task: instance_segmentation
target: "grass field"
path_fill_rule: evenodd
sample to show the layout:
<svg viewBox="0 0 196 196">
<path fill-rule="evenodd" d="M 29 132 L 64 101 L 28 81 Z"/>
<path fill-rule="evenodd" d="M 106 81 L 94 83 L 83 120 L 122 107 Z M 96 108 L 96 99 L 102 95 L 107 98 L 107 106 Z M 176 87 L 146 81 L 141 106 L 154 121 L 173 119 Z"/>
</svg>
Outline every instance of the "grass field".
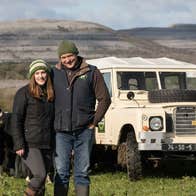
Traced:
<svg viewBox="0 0 196 196">
<path fill-rule="evenodd" d="M 119 171 L 114 167 L 108 164 L 107 167 L 100 167 L 95 169 L 91 174 L 91 196 L 147 196 L 196 196 L 196 162 L 186 162 L 180 163 L 171 161 L 166 164 L 161 166 L 160 168 L 148 169 L 145 170 L 143 179 L 135 182 L 132 182 L 128 180 L 126 172 Z M 22 196 L 27 183 L 24 181 L 26 180 L 7 176 L 5 173 L 3 176 L 0 176 L 0 196 Z M 3 109 L 7 111 L 11 111 L 13 98 L 17 88 L 0 88 L 0 105 Z M 46 196 L 53 196 L 53 184 L 47 184 L 46 192 Z M 69 196 L 74 196 L 73 178 L 71 178 L 70 188 L 69 192 Z"/>
<path fill-rule="evenodd" d="M 170 169 L 165 171 L 158 169 L 151 170 L 150 172 L 147 172 L 141 180 L 134 182 L 129 181 L 125 172 L 115 170 L 107 169 L 96 171 L 91 174 L 91 196 L 141 196 L 145 195 L 152 196 L 196 196 L 196 184 L 195 169 L 192 170 L 189 166 L 187 171 L 184 167 L 188 165 L 182 165 L 180 168 L 179 165 L 174 165 Z M 0 196 L 22 196 L 26 185 L 25 179 L 18 179 L 4 175 L 0 177 Z M 46 196 L 53 196 L 53 184 L 47 184 Z M 71 178 L 69 194 L 70 196 L 74 196 L 73 178 Z"/>
</svg>

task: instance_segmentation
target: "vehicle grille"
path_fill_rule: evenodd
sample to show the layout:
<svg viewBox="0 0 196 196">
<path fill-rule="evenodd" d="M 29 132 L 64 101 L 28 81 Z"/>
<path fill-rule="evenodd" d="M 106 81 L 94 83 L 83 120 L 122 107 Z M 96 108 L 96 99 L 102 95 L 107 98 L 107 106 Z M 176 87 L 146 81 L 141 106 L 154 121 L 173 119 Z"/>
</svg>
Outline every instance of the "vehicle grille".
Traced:
<svg viewBox="0 0 196 196">
<path fill-rule="evenodd" d="M 182 106 L 184 107 L 177 107 L 174 111 L 174 128 L 177 135 L 196 135 L 196 107 L 188 107 Z"/>
</svg>

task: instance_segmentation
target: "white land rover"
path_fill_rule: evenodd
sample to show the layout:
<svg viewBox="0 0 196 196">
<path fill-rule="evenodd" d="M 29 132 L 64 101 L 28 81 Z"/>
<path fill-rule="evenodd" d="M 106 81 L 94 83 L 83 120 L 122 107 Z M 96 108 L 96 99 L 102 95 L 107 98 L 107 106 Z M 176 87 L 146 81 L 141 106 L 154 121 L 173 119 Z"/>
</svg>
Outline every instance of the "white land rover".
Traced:
<svg viewBox="0 0 196 196">
<path fill-rule="evenodd" d="M 101 148 L 110 147 L 117 151 L 117 163 L 122 167 L 127 169 L 128 176 L 130 180 L 134 180 L 140 178 L 142 174 L 142 170 L 143 162 L 148 159 L 158 159 L 176 157 L 191 159 L 196 158 L 196 65 L 167 58 L 139 58 L 141 57 L 125 58 L 108 57 L 104 58 L 87 60 L 88 63 L 96 66 L 101 70 L 111 96 L 112 103 L 104 118 L 100 123 L 96 131 L 96 147 Z"/>
</svg>

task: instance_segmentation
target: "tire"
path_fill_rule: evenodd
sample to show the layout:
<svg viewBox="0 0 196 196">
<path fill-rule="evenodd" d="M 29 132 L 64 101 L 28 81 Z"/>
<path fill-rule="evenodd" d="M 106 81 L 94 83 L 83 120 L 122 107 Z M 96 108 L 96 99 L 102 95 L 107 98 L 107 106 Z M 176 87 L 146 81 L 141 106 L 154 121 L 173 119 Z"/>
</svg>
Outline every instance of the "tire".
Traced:
<svg viewBox="0 0 196 196">
<path fill-rule="evenodd" d="M 155 103 L 174 102 L 195 102 L 196 100 L 196 90 L 178 89 L 164 89 L 160 90 L 156 90 L 150 91 L 148 93 L 148 98 L 151 103 Z"/>
<path fill-rule="evenodd" d="M 134 132 L 130 132 L 127 134 L 126 145 L 126 150 L 127 172 L 129 180 L 134 181 L 140 179 L 141 179 L 142 175 L 142 166 L 141 155 L 138 149 L 138 145 L 136 140 Z"/>
<path fill-rule="evenodd" d="M 118 148 L 117 157 L 117 161 L 118 165 L 119 165 L 124 169 L 126 169 L 127 165 L 126 156 L 126 145 L 127 147 L 126 142 L 124 142 L 120 144 Z"/>
</svg>

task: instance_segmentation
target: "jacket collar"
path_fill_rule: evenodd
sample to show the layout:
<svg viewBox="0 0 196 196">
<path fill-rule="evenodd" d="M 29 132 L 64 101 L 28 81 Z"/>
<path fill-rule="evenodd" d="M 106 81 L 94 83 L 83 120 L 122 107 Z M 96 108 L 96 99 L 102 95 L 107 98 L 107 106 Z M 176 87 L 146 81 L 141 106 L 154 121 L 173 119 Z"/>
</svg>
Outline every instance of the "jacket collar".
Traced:
<svg viewBox="0 0 196 196">
<path fill-rule="evenodd" d="M 73 69 L 74 70 L 78 70 L 80 72 L 82 69 L 82 73 L 84 71 L 89 71 L 89 67 L 84 58 L 80 56 L 78 56 L 78 59 L 76 64 Z M 65 68 L 64 68 L 61 62 L 60 62 L 58 63 L 57 63 L 55 67 L 59 70 L 64 69 L 67 69 Z"/>
<path fill-rule="evenodd" d="M 89 65 L 88 65 L 83 57 L 78 56 L 77 66 L 75 70 L 72 70 L 75 72 L 73 77 L 72 78 L 70 82 L 70 87 L 71 87 L 75 79 L 80 76 L 83 75 L 89 71 L 90 71 L 90 69 Z M 61 70 L 66 70 L 61 63 L 59 63 L 55 65 L 56 69 Z"/>
</svg>

